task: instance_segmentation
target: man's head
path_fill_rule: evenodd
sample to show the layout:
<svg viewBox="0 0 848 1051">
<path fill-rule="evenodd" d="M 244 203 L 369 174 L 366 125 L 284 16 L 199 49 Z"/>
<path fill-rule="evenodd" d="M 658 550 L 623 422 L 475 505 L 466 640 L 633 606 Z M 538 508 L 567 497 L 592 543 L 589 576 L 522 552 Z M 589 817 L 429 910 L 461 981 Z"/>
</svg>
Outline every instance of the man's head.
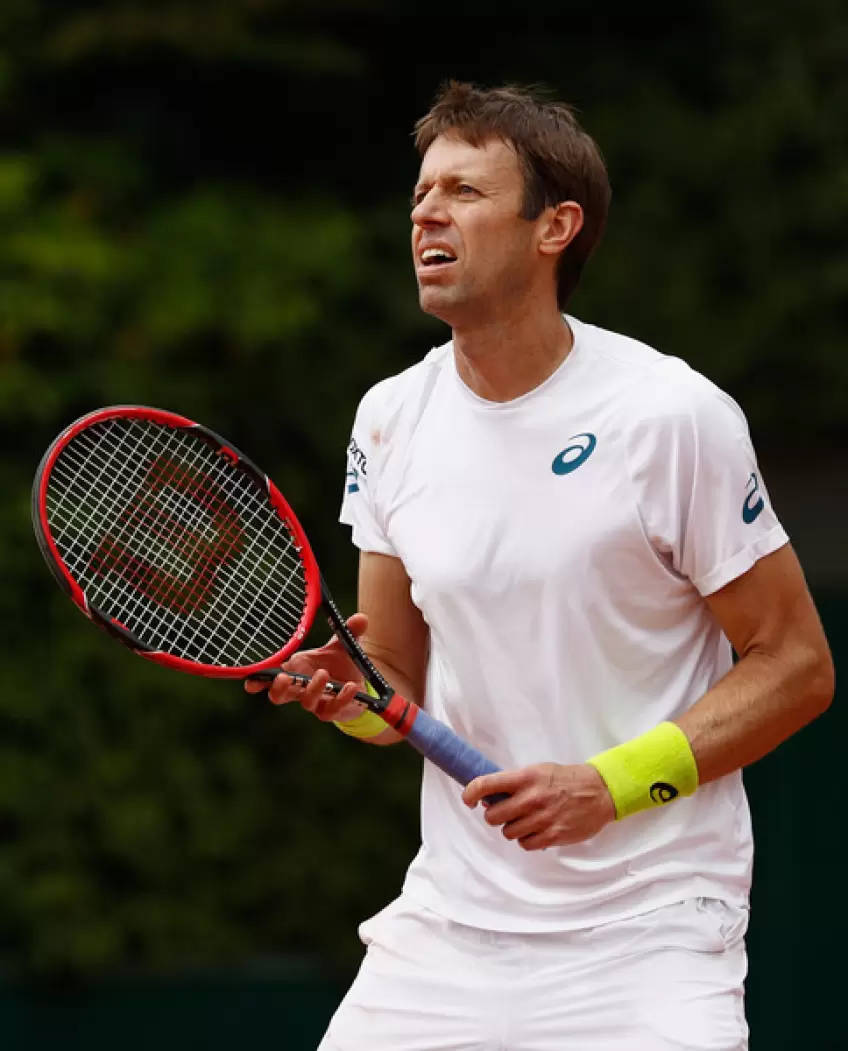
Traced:
<svg viewBox="0 0 848 1051">
<path fill-rule="evenodd" d="M 482 90 L 470 84 L 451 81 L 442 88 L 429 112 L 415 124 L 415 142 L 422 159 L 439 138 L 457 139 L 477 148 L 499 141 L 514 150 L 524 185 L 519 214 L 525 220 L 536 220 L 546 208 L 554 208 L 564 202 L 575 202 L 582 211 L 582 224 L 561 254 L 556 268 L 557 302 L 561 310 L 577 284 L 584 265 L 603 234 L 611 195 L 606 169 L 597 145 L 578 123 L 571 109 L 563 103 L 547 101 L 533 90 L 509 87 Z"/>
</svg>

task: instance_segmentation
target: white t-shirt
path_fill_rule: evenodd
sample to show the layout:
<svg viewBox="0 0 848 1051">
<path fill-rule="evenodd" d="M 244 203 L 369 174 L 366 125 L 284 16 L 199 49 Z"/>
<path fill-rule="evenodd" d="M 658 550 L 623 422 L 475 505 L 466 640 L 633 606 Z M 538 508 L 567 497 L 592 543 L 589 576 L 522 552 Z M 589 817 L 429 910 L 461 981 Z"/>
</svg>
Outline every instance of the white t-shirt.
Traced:
<svg viewBox="0 0 848 1051">
<path fill-rule="evenodd" d="M 734 401 L 683 362 L 633 340 L 569 318 L 575 345 L 563 364 L 540 387 L 508 403 L 481 400 L 459 380 L 450 343 L 431 351 L 420 363 L 370 389 L 359 406 L 351 440 L 341 521 L 350 524 L 358 548 L 400 557 L 412 582 L 411 596 L 431 630 L 425 707 L 506 770 L 543 761 L 576 764 L 689 709 L 731 666 L 731 647 L 702 600 L 788 541 L 769 504 L 742 413 Z M 746 903 L 752 858 L 750 817 L 739 772 L 702 786 L 694 795 L 609 825 L 593 838 L 577 845 L 527 852 L 462 804 L 458 784 L 425 762 L 422 793 L 422 848 L 409 868 L 403 892 L 454 921 L 492 930 L 537 931 L 585 928 L 697 895 Z"/>
</svg>

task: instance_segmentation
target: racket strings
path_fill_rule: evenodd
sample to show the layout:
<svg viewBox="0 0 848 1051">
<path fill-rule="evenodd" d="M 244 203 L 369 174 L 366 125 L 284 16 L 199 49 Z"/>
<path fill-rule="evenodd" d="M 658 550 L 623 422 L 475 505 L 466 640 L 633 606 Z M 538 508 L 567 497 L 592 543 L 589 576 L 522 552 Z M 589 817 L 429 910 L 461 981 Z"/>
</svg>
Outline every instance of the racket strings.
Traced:
<svg viewBox="0 0 848 1051">
<path fill-rule="evenodd" d="M 138 582 L 132 579 L 133 574 L 127 573 L 127 567 L 128 566 L 124 565 L 124 574 L 123 574 L 125 578 L 130 578 L 129 581 L 130 584 L 135 584 Z M 126 597 L 128 593 L 131 597 L 132 593 L 132 589 L 127 593 L 127 589 L 125 587 L 120 589 L 122 596 Z M 206 630 L 206 628 L 199 625 L 197 632 Z M 188 507 L 191 508 L 191 504 L 188 504 Z M 138 612 L 133 610 L 129 612 Z M 155 539 L 159 540 L 159 536 Z M 221 605 L 221 601 L 217 604 Z M 221 613 L 225 611 L 217 611 Z M 221 597 L 223 598 L 227 596 L 226 595 Z M 138 600 L 135 604 L 138 605 Z M 231 598 L 233 596 L 228 596 Z M 237 635 L 237 631 L 235 634 Z M 194 513 L 197 514 L 197 512 Z"/>
<path fill-rule="evenodd" d="M 238 517 L 222 497 L 209 486 L 208 479 L 188 471 L 184 466 L 160 456 L 153 462 L 146 478 L 147 492 L 142 491 L 121 515 L 121 532 L 147 529 L 152 540 L 159 540 L 161 551 L 170 548 L 174 556 L 188 567 L 199 565 L 201 570 L 187 577 L 165 572 L 156 565 L 137 558 L 114 533 L 107 533 L 91 560 L 91 568 L 100 571 L 125 561 L 125 575 L 157 602 L 183 610 L 200 606 L 214 581 L 219 566 L 238 553 L 242 538 Z M 176 489 L 185 488 L 186 494 L 212 514 L 216 539 L 211 541 L 201 532 L 185 524 L 156 498 L 157 492 L 170 484 Z"/>
<path fill-rule="evenodd" d="M 132 595 L 133 590 L 137 589 L 138 581 L 136 578 L 137 574 L 127 571 L 131 568 L 125 563 L 123 567 L 124 572 L 124 576 L 132 586 L 128 592 L 126 586 L 120 589 L 123 596 Z M 159 537 L 156 535 L 155 541 L 159 542 Z M 203 575 L 200 573 L 200 579 L 203 580 Z M 145 589 L 149 592 L 150 588 Z"/>
<path fill-rule="evenodd" d="M 194 522 L 198 516 L 199 512 L 194 504 L 190 503 L 185 506 L 190 510 L 194 507 L 194 514 L 188 516 L 188 520 L 189 532 L 191 532 L 191 528 L 194 524 Z M 156 534 L 154 537 L 154 542 L 158 548 L 161 548 L 161 543 L 159 535 L 160 530 L 156 530 Z M 232 596 L 227 593 L 229 589 L 225 589 L 225 594 L 220 598 L 225 599 L 228 597 L 232 599 Z M 203 574 L 198 574 L 198 579 L 202 582 L 203 578 Z M 161 513 L 156 517 L 161 520 Z M 167 503 L 165 503 L 164 507 L 168 507 Z M 158 555 L 160 551 L 154 551 Z M 222 605 L 219 601 L 218 606 Z M 185 511 L 185 507 L 182 509 Z"/>
<path fill-rule="evenodd" d="M 148 536 L 153 563 L 160 563 L 171 553 L 179 554 L 181 550 L 174 545 L 173 530 L 161 529 L 162 521 L 169 508 L 167 491 L 160 495 L 160 501 L 155 516 L 156 528 L 149 531 Z M 184 535 L 190 535 L 199 518 L 200 508 L 192 503 L 185 503 L 174 509 L 180 511 L 187 525 L 180 527 Z M 130 518 L 126 511 L 119 515 L 117 507 L 114 503 L 111 507 L 98 506 L 97 510 L 119 520 Z M 289 596 L 286 592 L 281 595 L 282 605 L 287 605 L 292 613 L 299 616 L 300 610 L 299 603 L 286 602 Z M 101 548 L 111 541 L 120 545 L 121 537 L 120 530 L 116 536 L 113 528 L 101 543 Z M 124 577 L 129 578 L 137 574 L 126 571 L 134 568 L 126 558 Z M 120 473 L 119 481 L 126 482 L 127 477 L 135 480 L 132 473 L 128 474 L 123 468 Z M 195 556 L 196 551 L 183 545 L 183 551 L 190 559 Z M 273 519 L 276 529 L 276 535 L 280 536 L 280 523 L 276 515 Z M 96 451 L 89 454 L 89 458 L 96 463 L 101 458 Z M 296 572 L 299 560 L 293 559 L 290 568 Z M 78 572 L 79 566 L 70 561 L 69 568 Z M 83 468 L 78 473 L 84 477 L 92 474 Z M 261 508 L 267 515 L 267 507 L 264 502 Z M 198 581 L 202 581 L 204 573 L 198 573 Z M 97 477 L 92 480 L 96 483 L 101 473 L 97 471 Z M 220 472 L 220 464 L 215 464 L 216 469 Z M 135 538 L 130 531 L 130 536 L 135 543 Z M 143 500 L 144 489 L 140 495 Z M 95 560 L 93 567 L 98 568 Z M 194 508 L 194 515 L 190 514 Z"/>
<path fill-rule="evenodd" d="M 98 423 L 76 435 L 57 457 L 47 484 L 46 503 L 50 531 L 65 565 L 93 605 L 125 627 L 147 647 L 203 663 L 233 667 L 253 663 L 277 652 L 299 630 L 306 603 L 305 574 L 297 543 L 255 478 L 193 431 L 168 427 L 145 420 L 120 418 Z"/>
</svg>

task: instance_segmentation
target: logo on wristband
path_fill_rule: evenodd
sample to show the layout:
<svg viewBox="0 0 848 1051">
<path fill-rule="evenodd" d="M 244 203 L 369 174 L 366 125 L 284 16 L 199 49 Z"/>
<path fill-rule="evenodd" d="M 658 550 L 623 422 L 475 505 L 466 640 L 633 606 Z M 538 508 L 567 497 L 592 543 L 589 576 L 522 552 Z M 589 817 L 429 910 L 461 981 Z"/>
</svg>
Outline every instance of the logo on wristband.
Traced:
<svg viewBox="0 0 848 1051">
<path fill-rule="evenodd" d="M 679 795 L 678 790 L 670 784 L 658 781 L 652 784 L 649 791 L 650 797 L 653 803 L 660 805 L 666 804 L 670 802 Z"/>
</svg>

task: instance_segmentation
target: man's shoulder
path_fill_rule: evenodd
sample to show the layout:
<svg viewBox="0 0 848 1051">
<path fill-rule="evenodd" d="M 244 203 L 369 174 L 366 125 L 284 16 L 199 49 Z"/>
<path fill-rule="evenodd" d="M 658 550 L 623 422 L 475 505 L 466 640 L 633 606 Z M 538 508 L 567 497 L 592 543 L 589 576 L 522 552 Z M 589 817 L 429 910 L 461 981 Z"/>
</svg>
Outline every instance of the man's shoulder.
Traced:
<svg viewBox="0 0 848 1051">
<path fill-rule="evenodd" d="M 367 391 L 360 402 L 360 413 L 390 417 L 399 412 L 408 404 L 419 404 L 428 397 L 439 377 L 451 361 L 452 343 L 448 342 L 432 349 L 419 361 L 400 372 L 380 380 Z"/>
<path fill-rule="evenodd" d="M 602 362 L 606 368 L 612 367 L 615 371 L 621 371 L 638 376 L 657 367 L 667 356 L 645 342 L 618 332 L 568 316 L 567 319 L 574 332 L 577 343 L 589 353 L 595 361 Z"/>
<path fill-rule="evenodd" d="M 671 416 L 698 415 L 709 408 L 721 406 L 742 413 L 735 401 L 711 380 L 679 357 L 662 352 L 638 339 L 579 321 L 580 334 L 594 364 L 608 384 L 615 382 L 621 399 L 629 404 L 635 417 L 659 418 Z"/>
</svg>

